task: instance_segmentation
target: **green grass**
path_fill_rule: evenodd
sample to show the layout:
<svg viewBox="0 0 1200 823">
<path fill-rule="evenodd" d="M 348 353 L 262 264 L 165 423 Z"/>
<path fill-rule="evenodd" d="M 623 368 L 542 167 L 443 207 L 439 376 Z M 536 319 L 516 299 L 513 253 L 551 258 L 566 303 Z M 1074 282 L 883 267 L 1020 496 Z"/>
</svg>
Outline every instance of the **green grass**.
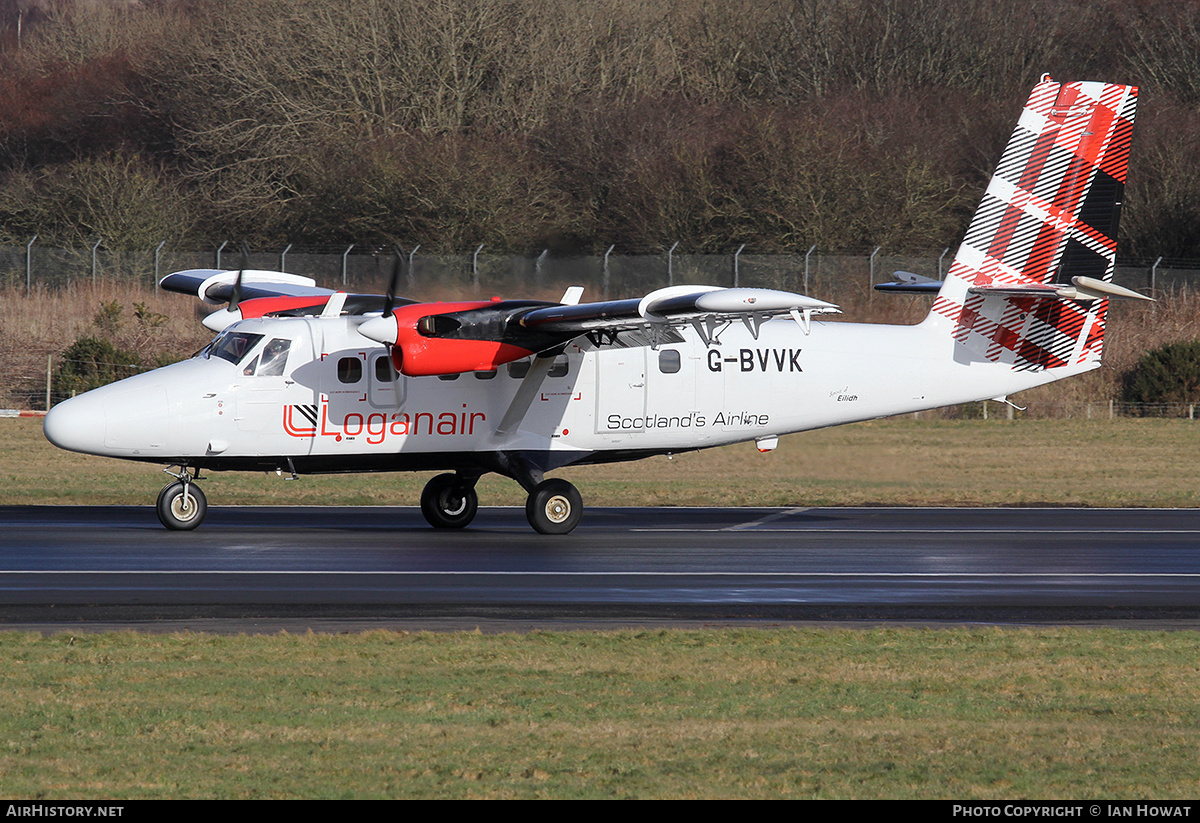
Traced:
<svg viewBox="0 0 1200 823">
<path fill-rule="evenodd" d="M 9 798 L 263 798 L 296 797 L 613 798 L 1188 798 L 1200 793 L 1200 681 L 1196 634 L 1064 629 L 1014 630 L 782 629 L 483 635 L 375 632 L 350 636 L 62 635 L 0 634 L 5 679 L 0 716 L 0 793 Z"/>
<path fill-rule="evenodd" d="M 906 417 L 787 436 L 775 452 L 760 455 L 751 443 L 630 463 L 564 469 L 560 474 L 580 486 L 586 505 L 939 505 L 1200 507 L 1200 485 L 1194 481 L 1200 460 L 1200 421 L 1154 419 L 1078 420 L 916 420 Z M 45 442 L 37 419 L 0 419 L 0 504 L 151 504 L 167 478 L 155 466 L 66 453 Z M 307 476 L 294 483 L 266 474 L 210 473 L 204 487 L 212 506 L 240 503 L 276 504 L 415 505 L 428 474 Z M 482 505 L 524 505 L 524 493 L 510 480 L 489 475 L 479 485 Z"/>
<path fill-rule="evenodd" d="M 277 797 L 570 798 L 1191 798 L 1200 793 L 1200 675 L 1197 633 L 1062 629 L 827 629 L 539 633 L 503 635 L 370 632 L 356 635 L 1 635 L 0 794 L 10 798 L 273 798 Z M 773 454 L 760 455 L 750 445 L 568 472 L 592 505 L 856 505 L 861 504 L 1198 506 L 1199 424 L 1175 420 L 1057 421 L 933 421 L 902 419 L 789 436 Z M 0 503 L 149 504 L 165 478 L 153 467 L 60 452 L 43 440 L 37 420 L 0 420 Z M 341 476 L 284 482 L 272 476 L 213 474 L 206 487 L 211 502 L 414 504 L 426 475 Z M 480 488 L 484 504 L 519 503 L 523 496 L 511 481 L 491 479 Z"/>
</svg>

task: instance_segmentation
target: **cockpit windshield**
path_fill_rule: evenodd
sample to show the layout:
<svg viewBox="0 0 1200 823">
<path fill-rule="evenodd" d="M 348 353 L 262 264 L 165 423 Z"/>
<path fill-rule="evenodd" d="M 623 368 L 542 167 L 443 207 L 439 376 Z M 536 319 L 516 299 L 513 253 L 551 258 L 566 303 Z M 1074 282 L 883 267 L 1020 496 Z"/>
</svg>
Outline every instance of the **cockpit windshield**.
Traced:
<svg viewBox="0 0 1200 823">
<path fill-rule="evenodd" d="M 219 357 L 237 365 L 252 350 L 263 337 L 263 335 L 244 332 L 227 331 L 220 334 L 200 355 L 204 357 Z"/>
</svg>

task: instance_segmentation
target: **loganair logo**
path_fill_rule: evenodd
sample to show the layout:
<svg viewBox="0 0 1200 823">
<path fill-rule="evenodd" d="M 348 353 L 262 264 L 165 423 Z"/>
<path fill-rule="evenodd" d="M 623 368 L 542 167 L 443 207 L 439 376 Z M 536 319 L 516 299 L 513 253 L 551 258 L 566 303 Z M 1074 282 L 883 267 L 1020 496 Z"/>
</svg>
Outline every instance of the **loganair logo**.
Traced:
<svg viewBox="0 0 1200 823">
<path fill-rule="evenodd" d="M 486 413 L 469 411 L 466 403 L 457 411 L 428 411 L 383 413 L 375 412 L 364 414 L 353 412 L 345 414 L 340 424 L 329 421 L 328 399 L 323 396 L 319 404 L 292 404 L 283 406 L 283 430 L 290 436 L 300 438 L 332 437 L 335 441 L 365 439 L 368 444 L 377 445 L 392 437 L 420 436 L 449 436 L 474 434 L 477 427 L 486 423 Z"/>
</svg>

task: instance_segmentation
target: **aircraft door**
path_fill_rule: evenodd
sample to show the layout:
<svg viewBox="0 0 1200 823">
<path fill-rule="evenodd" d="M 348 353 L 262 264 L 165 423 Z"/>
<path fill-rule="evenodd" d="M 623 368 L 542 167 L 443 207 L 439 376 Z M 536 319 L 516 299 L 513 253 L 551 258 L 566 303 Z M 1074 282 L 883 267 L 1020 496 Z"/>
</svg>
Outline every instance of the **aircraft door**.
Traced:
<svg viewBox="0 0 1200 823">
<path fill-rule="evenodd" d="M 646 346 L 637 346 L 628 348 L 608 348 L 599 350 L 596 355 L 596 407 L 595 424 L 597 434 L 615 434 L 641 432 L 645 430 L 646 397 Z"/>
<path fill-rule="evenodd" d="M 312 361 L 314 349 L 312 330 L 308 324 L 290 323 L 285 327 L 267 331 L 261 348 L 239 366 L 242 372 L 238 393 L 238 428 L 243 432 L 256 434 L 254 451 L 260 454 L 305 455 L 309 453 L 316 428 L 318 396 L 315 385 L 303 379 L 304 366 Z"/>
<path fill-rule="evenodd" d="M 386 411 L 399 410 L 404 404 L 407 385 L 406 378 L 395 370 L 390 354 L 386 349 L 368 353 L 367 371 L 368 375 L 368 402 L 372 407 Z"/>
</svg>

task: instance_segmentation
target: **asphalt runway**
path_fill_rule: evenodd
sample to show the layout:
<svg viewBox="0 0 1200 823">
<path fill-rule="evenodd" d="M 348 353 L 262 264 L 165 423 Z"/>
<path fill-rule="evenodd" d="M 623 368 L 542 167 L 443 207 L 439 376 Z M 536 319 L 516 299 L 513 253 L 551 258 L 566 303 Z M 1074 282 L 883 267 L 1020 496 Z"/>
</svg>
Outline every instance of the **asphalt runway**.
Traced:
<svg viewBox="0 0 1200 823">
<path fill-rule="evenodd" d="M 691 508 L 589 508 L 574 534 L 554 538 L 533 533 L 519 508 L 482 508 L 472 527 L 458 532 L 430 530 L 415 507 L 214 507 L 195 532 L 169 532 L 159 525 L 151 506 L 135 507 L 0 507 L 0 627 L 52 630 L 56 627 L 190 629 L 226 631 L 351 630 L 375 626 L 509 629 L 545 626 L 686 625 L 747 621 L 933 621 L 1001 623 L 1122 623 L 1200 627 L 1200 510 L 843 508 L 749 509 Z"/>
</svg>

